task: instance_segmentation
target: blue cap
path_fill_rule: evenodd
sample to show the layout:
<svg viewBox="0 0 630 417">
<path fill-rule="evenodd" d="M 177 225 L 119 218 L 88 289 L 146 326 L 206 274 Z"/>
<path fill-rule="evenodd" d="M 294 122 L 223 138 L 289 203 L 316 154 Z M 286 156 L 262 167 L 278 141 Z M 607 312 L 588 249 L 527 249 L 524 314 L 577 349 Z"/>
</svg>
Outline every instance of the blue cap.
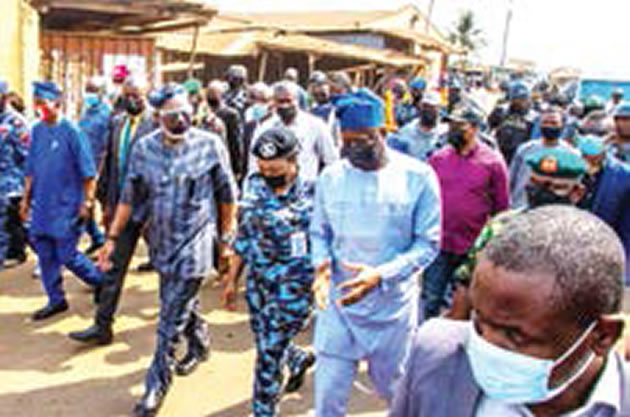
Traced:
<svg viewBox="0 0 630 417">
<path fill-rule="evenodd" d="M 9 86 L 8 82 L 4 80 L 0 80 L 0 94 L 3 95 L 8 93 L 9 91 Z"/>
<path fill-rule="evenodd" d="M 370 90 L 362 88 L 353 93 L 343 95 L 337 98 L 334 104 L 336 107 L 342 130 L 352 130 L 366 128 L 376 128 L 383 127 L 385 123 L 384 107 L 383 100 Z"/>
<path fill-rule="evenodd" d="M 422 90 L 426 88 L 426 81 L 424 77 L 417 77 L 413 79 L 409 85 L 410 88 L 415 89 L 422 89 Z"/>
<path fill-rule="evenodd" d="M 173 83 L 168 83 L 163 86 L 150 92 L 148 96 L 148 101 L 151 106 L 157 109 L 159 109 L 169 100 L 178 95 L 186 92 L 185 88 L 179 84 Z"/>
<path fill-rule="evenodd" d="M 530 99 L 531 95 L 530 90 L 527 85 L 521 82 L 513 82 L 509 88 L 508 97 L 510 100 L 525 99 L 525 100 Z"/>
<path fill-rule="evenodd" d="M 62 96 L 62 92 L 57 85 L 53 82 L 33 82 L 34 94 L 35 97 L 48 100 L 58 100 Z"/>
<path fill-rule="evenodd" d="M 598 136 L 592 135 L 586 136 L 581 136 L 576 139 L 576 143 L 578 148 L 582 155 L 589 156 L 593 156 L 600 155 L 605 152 L 606 148 L 604 138 Z"/>
<path fill-rule="evenodd" d="M 624 101 L 617 105 L 614 112 L 614 117 L 630 117 L 630 102 L 628 101 Z"/>
</svg>

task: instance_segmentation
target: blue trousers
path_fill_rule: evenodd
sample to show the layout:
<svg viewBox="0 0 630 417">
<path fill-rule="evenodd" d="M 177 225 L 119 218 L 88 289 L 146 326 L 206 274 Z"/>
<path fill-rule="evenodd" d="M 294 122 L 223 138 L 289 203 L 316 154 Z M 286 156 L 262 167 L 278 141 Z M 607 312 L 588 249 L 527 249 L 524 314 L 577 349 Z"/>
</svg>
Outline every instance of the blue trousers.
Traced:
<svg viewBox="0 0 630 417">
<path fill-rule="evenodd" d="M 41 235 L 31 236 L 31 242 L 37 254 L 42 272 L 42 282 L 48 297 L 50 305 L 56 305 L 65 301 L 65 296 L 62 285 L 61 267 L 65 266 L 79 278 L 90 286 L 98 286 L 102 285 L 104 278 L 103 273 L 87 257 L 77 250 L 77 246 L 79 235 L 77 235 L 62 239 Z"/>
<path fill-rule="evenodd" d="M 146 390 L 157 390 L 164 394 L 168 391 L 172 381 L 172 373 L 176 362 L 175 353 L 177 345 L 183 337 L 187 339 L 189 349 L 194 349 L 203 345 L 206 349 L 209 344 L 209 333 L 207 324 L 198 313 L 199 307 L 198 294 L 202 279 L 182 279 L 178 277 L 160 276 L 160 309 L 157 333 L 157 343 L 152 362 L 146 376 L 145 383 Z"/>
<path fill-rule="evenodd" d="M 428 268 L 424 271 L 423 275 L 421 301 L 424 321 L 439 315 L 442 308 L 450 306 L 447 300 L 447 292 L 450 286 L 454 285 L 454 274 L 456 270 L 466 259 L 466 255 L 460 255 L 441 251 L 438 256 Z"/>
<path fill-rule="evenodd" d="M 10 237 L 6 227 L 9 203 L 7 197 L 0 195 L 0 270 L 2 270 L 3 266 L 9 247 Z"/>
</svg>

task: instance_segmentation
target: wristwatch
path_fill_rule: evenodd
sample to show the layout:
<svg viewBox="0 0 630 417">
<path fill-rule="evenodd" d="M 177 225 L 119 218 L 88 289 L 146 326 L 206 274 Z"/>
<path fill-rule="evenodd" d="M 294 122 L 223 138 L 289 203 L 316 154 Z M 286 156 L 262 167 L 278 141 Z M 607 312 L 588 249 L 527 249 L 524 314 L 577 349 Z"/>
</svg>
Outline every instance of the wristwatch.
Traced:
<svg viewBox="0 0 630 417">
<path fill-rule="evenodd" d="M 229 232 L 221 235 L 219 239 L 219 243 L 231 246 L 234 242 L 236 238 L 236 234 L 233 230 Z"/>
</svg>

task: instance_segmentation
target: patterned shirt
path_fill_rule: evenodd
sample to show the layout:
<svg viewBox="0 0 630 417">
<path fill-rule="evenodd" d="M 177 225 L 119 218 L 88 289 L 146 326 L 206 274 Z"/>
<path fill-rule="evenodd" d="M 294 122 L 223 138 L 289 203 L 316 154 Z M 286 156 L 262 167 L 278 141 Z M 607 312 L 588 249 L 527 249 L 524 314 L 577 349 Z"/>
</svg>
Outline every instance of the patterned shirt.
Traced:
<svg viewBox="0 0 630 417">
<path fill-rule="evenodd" d="M 81 129 L 84 133 L 89 141 L 93 157 L 98 172 L 99 171 L 105 156 L 107 140 L 110 130 L 110 123 L 112 111 L 110 106 L 106 103 L 99 103 L 98 105 L 91 107 L 85 109 L 78 124 Z"/>
<path fill-rule="evenodd" d="M 22 193 L 24 185 L 25 170 L 25 166 L 30 144 L 30 135 L 29 128 L 25 119 L 17 112 L 10 110 L 0 115 L 0 195 L 18 195 Z"/>
<path fill-rule="evenodd" d="M 229 169 L 227 152 L 219 138 L 206 132 L 192 128 L 183 142 L 170 146 L 164 144 L 162 131 L 157 131 L 138 140 L 131 151 L 129 167 L 121 202 L 135 206 L 140 201 L 148 201 L 150 221 L 147 229 L 152 262 L 161 274 L 184 279 L 205 277 L 213 267 L 213 241 L 216 235 L 217 204 L 230 204 L 236 201 L 236 186 Z"/>
<path fill-rule="evenodd" d="M 224 98 L 225 104 L 229 107 L 236 109 L 241 115 L 243 118 L 247 105 L 248 97 L 247 92 L 245 88 L 240 88 L 235 90 L 233 89 L 229 90 L 224 94 Z"/>
<path fill-rule="evenodd" d="M 273 283 L 279 280 L 297 280 L 309 285 L 312 281 L 314 270 L 311 263 L 310 246 L 308 239 L 308 232 L 313 206 L 314 184 L 298 179 L 285 195 L 276 195 L 266 184 L 261 175 L 255 173 L 250 179 L 249 189 L 242 199 L 239 217 L 239 226 L 237 238 L 234 244 L 234 249 L 244 260 L 249 267 L 249 275 Z"/>
</svg>

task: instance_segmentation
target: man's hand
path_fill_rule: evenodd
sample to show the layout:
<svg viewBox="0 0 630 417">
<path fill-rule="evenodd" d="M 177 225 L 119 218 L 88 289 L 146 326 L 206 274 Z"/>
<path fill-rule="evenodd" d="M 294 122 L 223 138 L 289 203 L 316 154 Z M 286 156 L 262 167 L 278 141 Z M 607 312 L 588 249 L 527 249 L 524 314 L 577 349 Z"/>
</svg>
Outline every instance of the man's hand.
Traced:
<svg viewBox="0 0 630 417">
<path fill-rule="evenodd" d="M 376 268 L 367 265 L 343 263 L 343 267 L 347 269 L 355 274 L 355 278 L 343 283 L 338 286 L 338 289 L 342 291 L 347 291 L 346 295 L 345 295 L 337 301 L 340 306 L 346 306 L 355 304 L 361 300 L 374 288 L 379 285 L 381 278 L 380 274 Z"/>
<path fill-rule="evenodd" d="M 235 280 L 228 276 L 225 280 L 225 287 L 221 295 L 221 303 L 222 307 L 228 310 L 233 311 L 237 310 L 237 291 L 236 287 Z"/>
<path fill-rule="evenodd" d="M 224 276 L 230 269 L 231 259 L 234 253 L 230 245 L 223 243 L 219 243 L 219 254 L 217 270 L 220 276 Z"/>
<path fill-rule="evenodd" d="M 113 252 L 115 248 L 115 242 L 111 239 L 108 238 L 98 254 L 98 258 L 97 265 L 100 270 L 104 272 L 108 271 L 112 268 L 112 264 L 110 259 Z"/>
<path fill-rule="evenodd" d="M 28 221 L 30 212 L 30 205 L 27 199 L 26 198 L 22 198 L 20 202 L 19 212 L 22 222 L 24 222 Z"/>
<path fill-rule="evenodd" d="M 324 310 L 328 307 L 330 290 L 331 266 L 330 259 L 318 267 L 315 273 L 315 278 L 312 286 L 312 290 L 314 294 L 315 302 L 317 309 Z"/>
</svg>

